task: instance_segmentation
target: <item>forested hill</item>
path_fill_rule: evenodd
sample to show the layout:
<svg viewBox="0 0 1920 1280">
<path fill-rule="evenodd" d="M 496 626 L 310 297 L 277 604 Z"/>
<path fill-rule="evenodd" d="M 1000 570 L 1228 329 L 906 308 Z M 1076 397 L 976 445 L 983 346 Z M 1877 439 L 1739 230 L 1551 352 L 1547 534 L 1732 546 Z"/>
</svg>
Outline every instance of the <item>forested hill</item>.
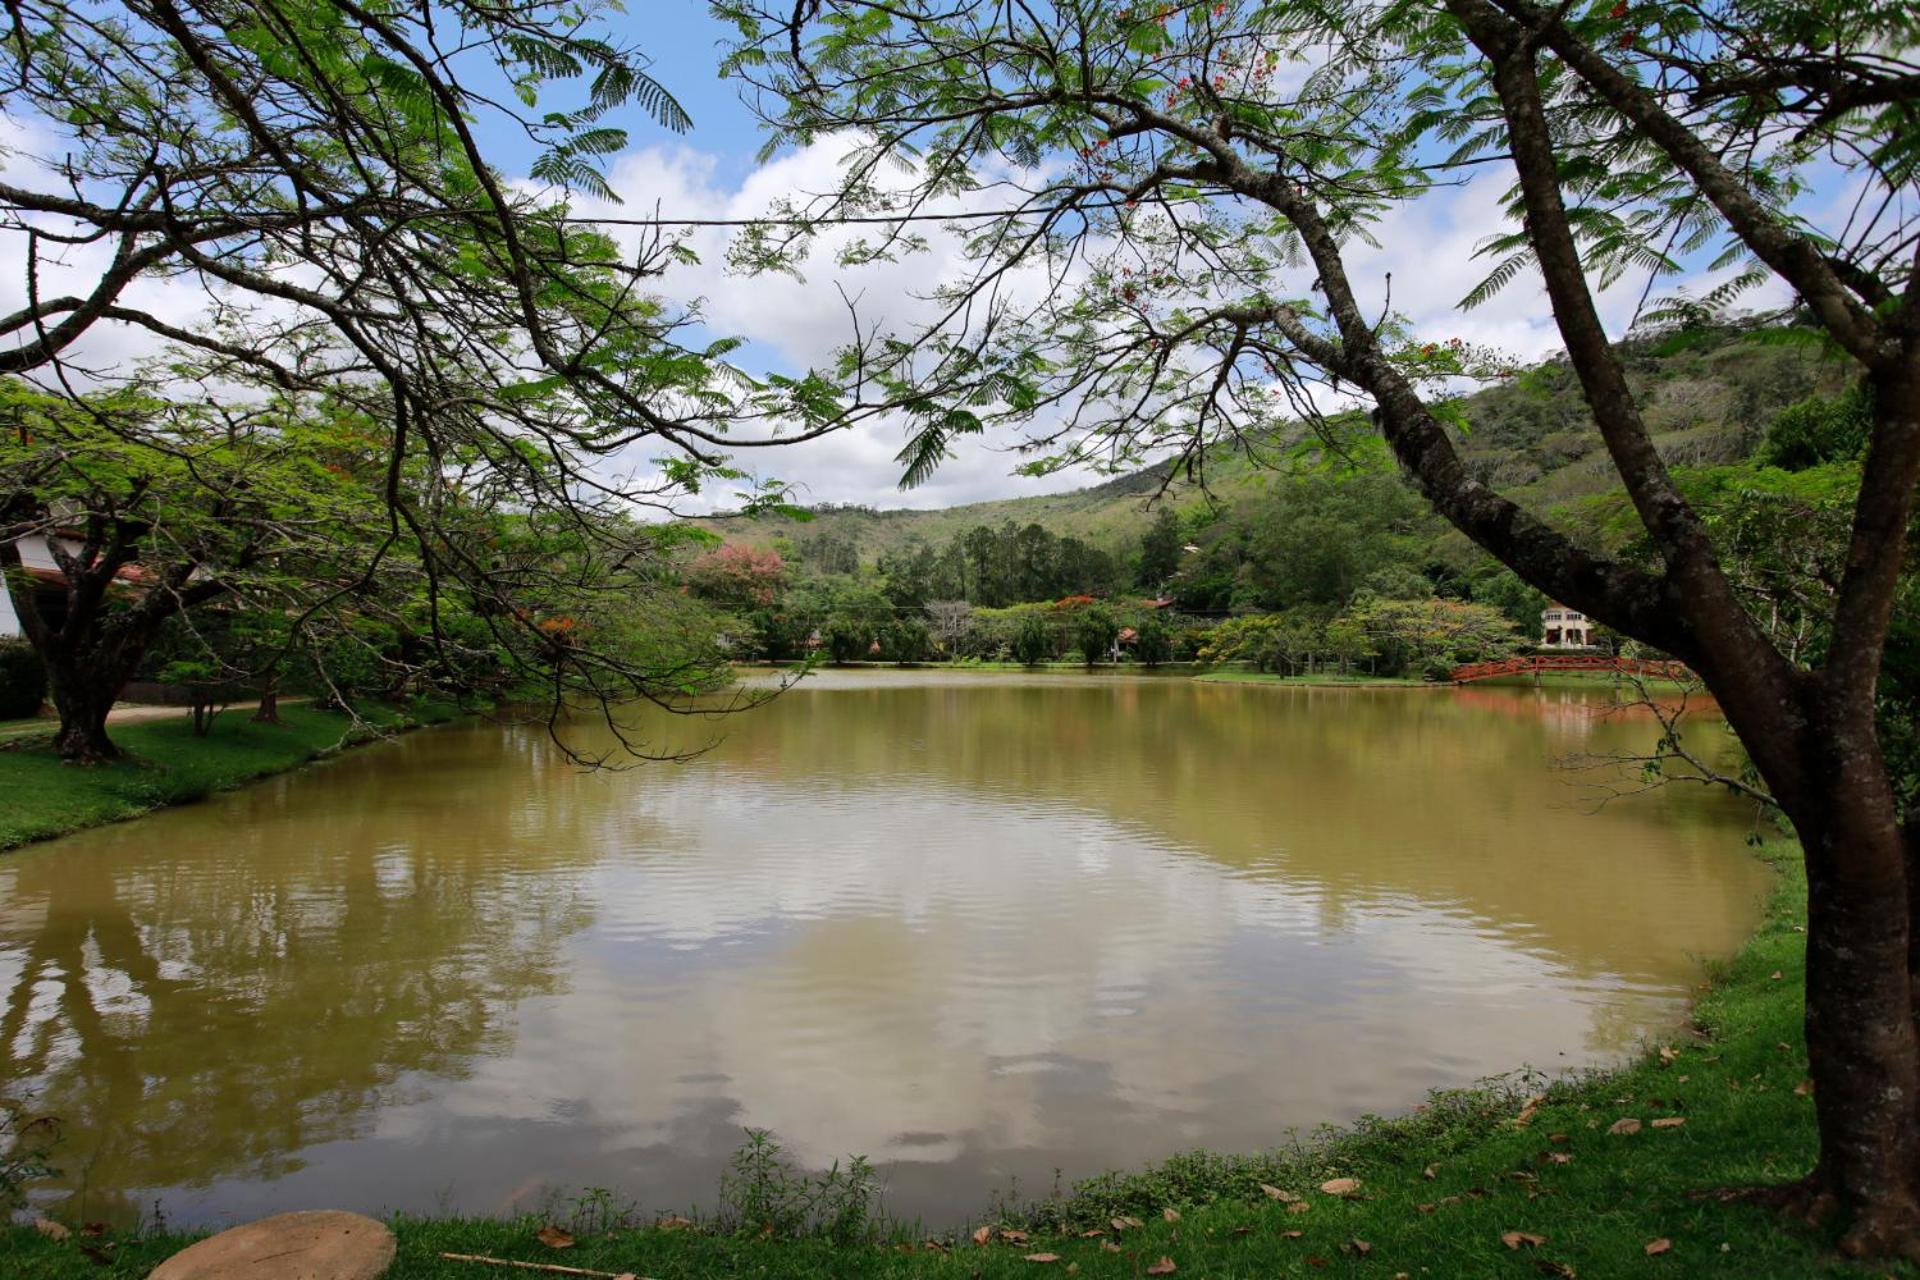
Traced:
<svg viewBox="0 0 1920 1280">
<path fill-rule="evenodd" d="M 1783 330 L 1713 330 L 1631 340 L 1621 346 L 1646 419 L 1664 456 L 1677 467 L 1736 462 L 1751 456 L 1782 411 L 1816 396 L 1833 397 L 1844 391 L 1845 370 L 1817 346 Z M 865 568 L 920 541 L 938 549 L 977 528 L 1038 525 L 1058 537 L 1071 537 L 1111 555 L 1122 574 L 1156 515 L 1148 502 L 1161 488 L 1162 472 L 1149 470 L 1078 491 L 923 510 L 822 505 L 808 522 L 779 516 L 708 522 L 729 541 L 776 548 L 791 560 L 829 571 Z M 1464 454 L 1482 479 L 1545 513 L 1567 515 L 1578 500 L 1604 493 L 1617 481 L 1568 365 L 1555 359 L 1473 394 L 1462 402 L 1467 427 L 1458 437 Z M 1173 487 L 1159 505 L 1171 505 L 1188 536 L 1222 531 L 1269 518 L 1321 482 L 1282 470 L 1259 469 L 1225 452 L 1209 464 L 1208 487 L 1216 510 L 1194 485 Z M 1475 554 L 1436 521 L 1408 512 L 1427 555 L 1459 563 Z"/>
</svg>

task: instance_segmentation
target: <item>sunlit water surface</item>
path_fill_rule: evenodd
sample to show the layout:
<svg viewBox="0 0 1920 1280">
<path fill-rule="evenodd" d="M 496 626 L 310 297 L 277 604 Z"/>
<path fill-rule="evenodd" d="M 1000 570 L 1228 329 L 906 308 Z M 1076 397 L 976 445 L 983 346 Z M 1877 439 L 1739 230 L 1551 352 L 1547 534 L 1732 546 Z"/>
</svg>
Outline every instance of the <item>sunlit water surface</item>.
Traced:
<svg viewBox="0 0 1920 1280">
<path fill-rule="evenodd" d="M 713 1206 L 720 1169 L 748 1126 L 772 1129 L 809 1166 L 861 1152 L 886 1176 L 890 1211 L 950 1224 L 997 1195 L 1202 1146 L 1254 1150 L 1314 1124 L 1410 1107 L 1427 1091 L 1531 1063 L 1550 1071 L 1608 1060 L 1678 1017 L 1704 958 L 1729 953 L 1756 919 L 1764 872 L 1740 848 L 1741 809 L 1704 793 L 1669 790 L 1600 807 L 1556 758 L 1648 746 L 1650 722 L 1603 714 L 1605 693 L 1512 688 L 1312 690 L 1142 679 L 877 673 L 821 675 L 750 716 L 647 724 L 658 747 L 724 738 L 690 763 L 582 774 L 536 729 L 477 724 L 412 735 L 230 796 L 0 857 L 0 1086 L 66 1121 L 55 1204 L 76 1217 L 218 1223 L 296 1207 L 488 1212 L 537 1207 L 551 1191 L 608 1186 L 652 1209 Z"/>
</svg>

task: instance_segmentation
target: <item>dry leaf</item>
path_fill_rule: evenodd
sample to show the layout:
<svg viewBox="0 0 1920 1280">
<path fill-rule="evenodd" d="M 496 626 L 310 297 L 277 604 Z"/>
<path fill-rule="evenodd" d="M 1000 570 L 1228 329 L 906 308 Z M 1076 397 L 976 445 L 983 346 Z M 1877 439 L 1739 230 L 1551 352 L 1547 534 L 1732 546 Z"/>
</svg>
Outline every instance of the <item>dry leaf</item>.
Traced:
<svg viewBox="0 0 1920 1280">
<path fill-rule="evenodd" d="M 1350 1196 L 1357 1192 L 1361 1185 L 1360 1180 L 1349 1177 L 1330 1179 L 1320 1185 L 1319 1190 L 1325 1194 L 1333 1196 Z"/>
<path fill-rule="evenodd" d="M 1100 1247 L 1102 1251 L 1117 1253 L 1121 1252 L 1120 1246 L 1111 1241 L 1102 1240 Z"/>
<path fill-rule="evenodd" d="M 1547 1162 L 1559 1165 L 1563 1165 L 1571 1163 L 1573 1156 L 1569 1153 L 1554 1151 L 1543 1153 Z"/>
<path fill-rule="evenodd" d="M 1027 1232 L 1011 1229 L 1002 1228 L 998 1233 L 1001 1240 L 1011 1244 L 1026 1244 L 1030 1238 Z"/>
<path fill-rule="evenodd" d="M 1086 1239 L 1099 1238 L 1104 1236 L 1105 1232 L 1100 1229 L 1090 1229 L 1079 1233 L 1079 1238 Z"/>
<path fill-rule="evenodd" d="M 1659 1056 L 1663 1063 L 1671 1063 L 1677 1059 L 1679 1055 L 1677 1050 L 1670 1046 L 1662 1046 L 1659 1050 Z"/>
<path fill-rule="evenodd" d="M 1172 1274 L 1178 1269 L 1175 1263 L 1169 1256 L 1162 1256 L 1160 1259 L 1146 1268 L 1146 1275 L 1167 1275 Z"/>
<path fill-rule="evenodd" d="M 552 1249 L 564 1249 L 573 1247 L 577 1241 L 572 1235 L 556 1225 L 546 1224 L 535 1233 L 536 1240 Z"/>
<path fill-rule="evenodd" d="M 1517 1127 L 1526 1127 L 1530 1125 L 1539 1108 L 1545 1101 L 1544 1096 L 1536 1095 L 1528 1098 L 1514 1121 Z"/>
<path fill-rule="evenodd" d="M 1668 1252 L 1673 1246 L 1671 1239 L 1662 1237 L 1650 1242 L 1644 1248 L 1644 1253 L 1648 1256 L 1656 1256 Z"/>
<path fill-rule="evenodd" d="M 1274 1200 L 1285 1203 L 1290 1203 L 1298 1201 L 1299 1197 L 1293 1193 L 1268 1184 L 1261 1183 L 1259 1188 L 1265 1195 Z"/>
<path fill-rule="evenodd" d="M 1362 1257 L 1369 1255 L 1372 1250 L 1372 1245 L 1367 1241 L 1356 1237 L 1351 1240 L 1351 1248 Z"/>
<path fill-rule="evenodd" d="M 1614 1135 L 1631 1135 L 1639 1133 L 1642 1127 L 1641 1121 L 1631 1117 L 1618 1120 L 1609 1127 L 1608 1132 Z"/>
<path fill-rule="evenodd" d="M 1164 1220 L 1169 1223 L 1176 1223 L 1181 1220 L 1181 1216 L 1179 1212 L 1171 1207 L 1165 1207 L 1162 1215 Z"/>
<path fill-rule="evenodd" d="M 1561 1280 L 1575 1280 L 1577 1273 L 1570 1265 L 1544 1258 L 1536 1258 L 1533 1264 L 1536 1270 L 1542 1274 L 1552 1277 L 1557 1277 Z"/>
<path fill-rule="evenodd" d="M 1535 1234 L 1518 1231 L 1509 1231 L 1502 1234 L 1501 1239 L 1503 1244 L 1511 1250 L 1517 1250 L 1523 1247 L 1538 1247 L 1547 1243 L 1546 1237 Z"/>
<path fill-rule="evenodd" d="M 1079 1270 L 1079 1264 L 1077 1262 L 1068 1264 L 1066 1270 L 1066 1274 L 1077 1274 Z"/>
<path fill-rule="evenodd" d="M 1430 1214 L 1436 1211 L 1437 1205 L 1430 1203 L 1420 1203 L 1415 1206 L 1416 1211 L 1423 1214 Z"/>
<path fill-rule="evenodd" d="M 657 1222 L 656 1226 L 662 1230 L 672 1231 L 690 1228 L 695 1225 L 691 1219 L 677 1215 L 668 1215 Z"/>
<path fill-rule="evenodd" d="M 988 1244 L 992 1235 L 992 1229 L 988 1226 L 981 1226 L 972 1233 L 971 1238 L 976 1245 L 983 1246 Z"/>
<path fill-rule="evenodd" d="M 1797 1096 L 1805 1097 L 1811 1095 L 1814 1090 L 1814 1082 L 1810 1079 L 1806 1079 L 1795 1086 L 1792 1092 Z"/>
<path fill-rule="evenodd" d="M 1423 1171 L 1423 1177 L 1427 1180 L 1433 1180 L 1437 1178 L 1437 1165 L 1428 1164 Z"/>
<path fill-rule="evenodd" d="M 1313 1254 L 1308 1254 L 1304 1260 L 1308 1266 L 1323 1268 L 1329 1265 L 1328 1261 L 1326 1258 Z"/>
<path fill-rule="evenodd" d="M 1253 1228 L 1243 1225 L 1232 1229 L 1231 1234 L 1236 1237 L 1241 1237 L 1250 1233 Z"/>
<path fill-rule="evenodd" d="M 33 1223 L 34 1229 L 43 1236 L 56 1242 L 66 1240 L 72 1232 L 66 1226 L 43 1217 L 37 1217 Z"/>
<path fill-rule="evenodd" d="M 1048 1252 L 1042 1252 L 1025 1255 L 1024 1260 L 1030 1263 L 1049 1264 L 1059 1261 L 1060 1255 Z"/>
<path fill-rule="evenodd" d="M 1686 1122 L 1685 1117 L 1664 1117 L 1654 1119 L 1651 1123 L 1651 1127 L 1655 1129 L 1672 1129 L 1684 1126 Z"/>
<path fill-rule="evenodd" d="M 1312 1208 L 1308 1202 L 1302 1201 L 1296 1201 L 1288 1204 L 1287 1208 L 1289 1213 L 1299 1213 L 1308 1211 Z"/>
<path fill-rule="evenodd" d="M 1293 1240 L 1303 1238 L 1304 1232 L 1296 1230 L 1290 1230 L 1281 1233 L 1282 1237 L 1286 1239 Z"/>
<path fill-rule="evenodd" d="M 1139 1218 L 1128 1216 L 1123 1216 L 1112 1218 L 1111 1224 L 1116 1231 L 1123 1231 L 1130 1228 L 1136 1229 L 1141 1228 L 1144 1224 Z"/>
</svg>

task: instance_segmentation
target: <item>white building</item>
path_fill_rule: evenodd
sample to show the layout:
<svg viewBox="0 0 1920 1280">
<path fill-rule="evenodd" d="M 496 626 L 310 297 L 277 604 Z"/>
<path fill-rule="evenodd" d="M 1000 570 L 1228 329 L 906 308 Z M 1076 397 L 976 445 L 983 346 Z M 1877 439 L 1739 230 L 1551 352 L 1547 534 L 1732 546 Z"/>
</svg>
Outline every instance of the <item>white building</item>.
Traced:
<svg viewBox="0 0 1920 1280">
<path fill-rule="evenodd" d="M 42 614 L 63 612 L 65 579 L 49 547 L 49 537 L 42 535 L 31 535 L 18 540 L 22 568 L 32 578 L 41 594 Z M 0 585 L 0 638 L 20 636 L 24 634 L 10 591 Z M 65 550 L 75 556 L 80 555 L 84 544 L 79 538 L 61 536 L 57 539 Z M 135 577 L 135 570 L 123 569 L 120 577 L 128 579 Z"/>
<path fill-rule="evenodd" d="M 1585 615 L 1551 601 L 1541 615 L 1541 634 L 1539 647 L 1553 649 L 1586 648 L 1593 644 L 1593 623 Z"/>
</svg>

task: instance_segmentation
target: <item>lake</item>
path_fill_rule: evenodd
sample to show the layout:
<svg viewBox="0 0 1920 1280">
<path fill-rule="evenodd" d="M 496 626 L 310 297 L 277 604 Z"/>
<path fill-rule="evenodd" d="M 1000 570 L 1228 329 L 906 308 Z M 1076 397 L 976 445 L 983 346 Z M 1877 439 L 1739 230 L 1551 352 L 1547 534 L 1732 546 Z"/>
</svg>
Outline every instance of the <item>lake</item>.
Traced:
<svg viewBox="0 0 1920 1280">
<path fill-rule="evenodd" d="M 886 1178 L 888 1210 L 944 1227 L 1007 1195 L 1201 1146 L 1244 1151 L 1528 1063 L 1549 1072 L 1608 1062 L 1676 1024 L 1708 958 L 1730 954 L 1756 922 L 1769 873 L 1741 847 L 1752 814 L 1729 798 L 1681 787 L 1607 802 L 1556 762 L 1573 753 L 1646 749 L 1656 726 L 1610 709 L 1605 688 L 1313 689 L 1103 676 L 828 671 L 745 716 L 641 718 L 656 747 L 714 746 L 690 761 L 593 774 L 576 769 L 539 728 L 478 722 L 415 734 L 209 801 L 0 856 L 0 1087 L 65 1120 L 54 1205 L 75 1222 L 162 1212 L 174 1224 L 218 1224 L 296 1207 L 500 1213 L 586 1186 L 608 1187 L 652 1210 L 712 1208 L 720 1171 L 749 1126 L 770 1129 L 808 1166 L 863 1153 Z"/>
</svg>

